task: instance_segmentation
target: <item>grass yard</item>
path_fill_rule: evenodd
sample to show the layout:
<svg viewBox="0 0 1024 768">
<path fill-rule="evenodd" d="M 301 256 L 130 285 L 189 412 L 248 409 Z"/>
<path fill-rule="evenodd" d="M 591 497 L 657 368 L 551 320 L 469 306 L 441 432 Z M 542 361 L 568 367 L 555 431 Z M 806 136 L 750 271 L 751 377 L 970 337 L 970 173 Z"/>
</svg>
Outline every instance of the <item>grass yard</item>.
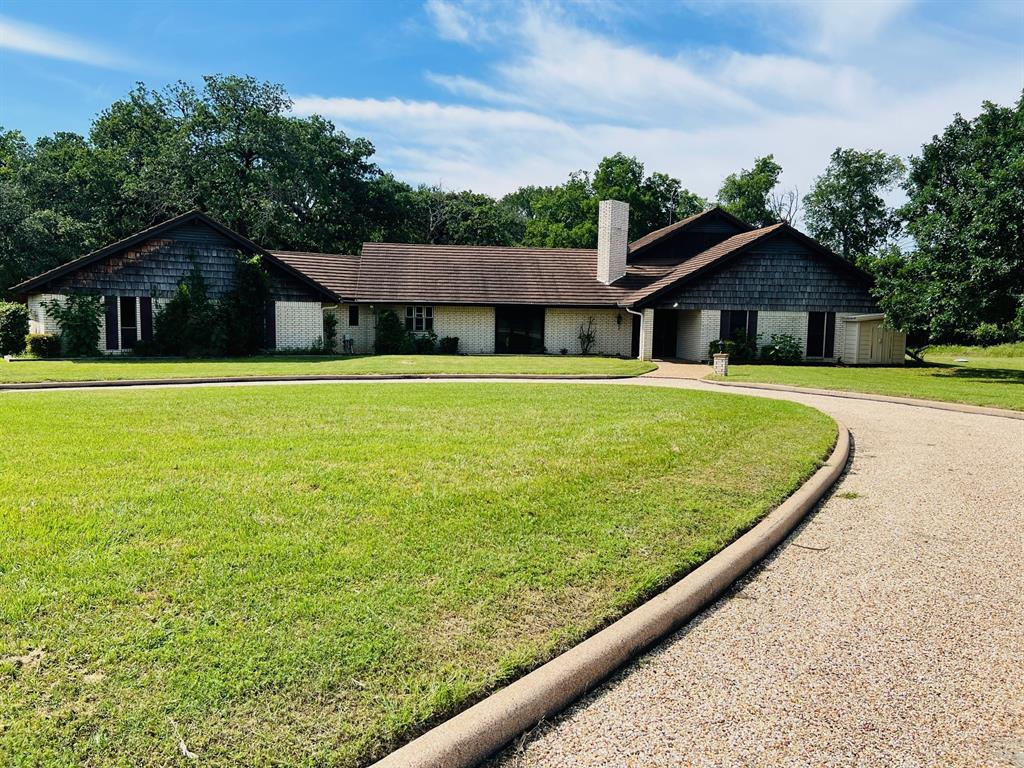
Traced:
<svg viewBox="0 0 1024 768">
<path fill-rule="evenodd" d="M 960 354 L 968 348 L 939 348 L 927 355 L 925 366 L 909 362 L 903 367 L 859 367 L 751 365 L 730 365 L 728 380 L 732 382 L 752 382 L 869 393 L 1024 410 L 1024 357 L 990 357 L 979 354 Z M 954 362 L 959 357 L 966 357 L 968 362 Z"/>
<path fill-rule="evenodd" d="M 8 765 L 171 766 L 360 765 L 568 646 L 696 566 L 751 525 L 813 472 L 834 443 L 837 428 L 827 416 L 798 404 L 713 393 L 608 385 L 412 383 L 0 394 L 0 542 L 0 752 Z M 199 761 L 181 758 L 179 738 Z"/>
<path fill-rule="evenodd" d="M 574 375 L 597 374 L 623 376 L 639 375 L 655 368 L 654 364 L 633 359 L 541 355 L 527 356 L 453 356 L 431 355 L 393 356 L 273 356 L 246 358 L 151 361 L 127 358 L 121 359 L 70 361 L 36 361 L 0 362 L 0 384 L 45 381 L 81 381 L 172 378 L 236 377 L 240 376 L 406 374 L 507 374 Z"/>
</svg>

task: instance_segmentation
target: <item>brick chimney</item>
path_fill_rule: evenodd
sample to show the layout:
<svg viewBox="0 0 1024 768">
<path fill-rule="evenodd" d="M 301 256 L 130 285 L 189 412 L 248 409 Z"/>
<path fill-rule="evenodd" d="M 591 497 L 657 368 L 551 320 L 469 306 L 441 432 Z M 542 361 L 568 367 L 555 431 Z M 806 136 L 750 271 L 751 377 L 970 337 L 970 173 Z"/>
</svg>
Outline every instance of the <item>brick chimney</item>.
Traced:
<svg viewBox="0 0 1024 768">
<path fill-rule="evenodd" d="M 627 259 L 629 208 L 628 203 L 615 200 L 602 200 L 599 204 L 597 270 L 597 280 L 609 285 L 625 275 Z"/>
</svg>

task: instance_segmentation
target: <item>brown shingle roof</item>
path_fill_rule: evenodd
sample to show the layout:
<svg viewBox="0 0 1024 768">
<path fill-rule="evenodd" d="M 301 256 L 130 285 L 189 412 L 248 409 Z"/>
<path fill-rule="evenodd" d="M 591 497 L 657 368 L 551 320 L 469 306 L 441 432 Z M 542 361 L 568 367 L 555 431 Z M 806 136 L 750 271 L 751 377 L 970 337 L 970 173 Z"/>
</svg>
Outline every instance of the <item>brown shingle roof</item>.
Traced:
<svg viewBox="0 0 1024 768">
<path fill-rule="evenodd" d="M 752 227 L 719 207 L 716 206 L 685 218 L 679 221 L 651 232 L 631 242 L 629 248 L 631 255 L 639 254 L 663 239 L 683 229 L 700 220 L 712 215 L 722 216 L 736 224 L 740 229 L 748 230 Z"/>
<path fill-rule="evenodd" d="M 333 254 L 306 252 L 280 251 L 272 251 L 278 259 L 329 289 L 343 300 L 355 300 L 360 258 L 356 255 Z"/>
<path fill-rule="evenodd" d="M 473 304 L 540 304 L 552 306 L 612 306 L 622 301 L 629 293 L 652 279 L 651 268 L 630 269 L 626 276 L 612 285 L 604 285 L 596 280 L 596 250 L 366 243 L 361 256 L 357 293 L 358 300 L 369 302 L 407 302 Z"/>
</svg>

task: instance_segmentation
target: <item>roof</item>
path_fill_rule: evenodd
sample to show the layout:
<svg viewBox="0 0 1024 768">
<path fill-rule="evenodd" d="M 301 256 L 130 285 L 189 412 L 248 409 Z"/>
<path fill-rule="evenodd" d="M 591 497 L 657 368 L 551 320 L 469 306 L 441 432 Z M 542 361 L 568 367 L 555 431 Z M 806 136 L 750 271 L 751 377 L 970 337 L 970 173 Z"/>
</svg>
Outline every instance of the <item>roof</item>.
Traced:
<svg viewBox="0 0 1024 768">
<path fill-rule="evenodd" d="M 315 291 L 333 300 L 340 299 L 330 289 L 275 256 L 270 252 L 198 210 L 193 210 L 138 232 L 20 283 L 9 289 L 16 293 L 25 293 L 78 270 L 158 236 L 179 226 L 198 221 L 210 227 L 239 246 L 241 250 L 259 254 L 267 261 Z"/>
<path fill-rule="evenodd" d="M 282 251 L 272 251 L 275 257 L 329 289 L 343 300 L 355 300 L 360 260 L 359 255 L 334 254 L 310 252 Z"/>
<path fill-rule="evenodd" d="M 739 233 L 693 256 L 633 293 L 630 297 L 631 303 L 642 303 L 697 278 L 726 263 L 755 245 L 781 234 L 791 236 L 837 266 L 868 282 L 872 279 L 864 272 L 852 264 L 784 222 Z"/>
<path fill-rule="evenodd" d="M 487 305 L 494 304 L 542 304 L 550 306 L 608 306 L 623 303 L 633 291 L 666 272 L 664 267 L 630 267 L 625 277 L 608 286 L 596 280 L 597 251 L 593 249 L 568 249 L 366 243 L 363 247 L 356 294 L 360 302 L 410 302 Z"/>
<path fill-rule="evenodd" d="M 724 218 L 742 231 L 747 231 L 753 229 L 750 225 L 737 218 L 720 207 L 716 206 L 705 211 L 692 215 L 672 224 L 653 231 L 630 243 L 629 250 L 631 256 L 638 255 L 665 239 L 688 228 L 698 222 L 714 216 Z"/>
</svg>

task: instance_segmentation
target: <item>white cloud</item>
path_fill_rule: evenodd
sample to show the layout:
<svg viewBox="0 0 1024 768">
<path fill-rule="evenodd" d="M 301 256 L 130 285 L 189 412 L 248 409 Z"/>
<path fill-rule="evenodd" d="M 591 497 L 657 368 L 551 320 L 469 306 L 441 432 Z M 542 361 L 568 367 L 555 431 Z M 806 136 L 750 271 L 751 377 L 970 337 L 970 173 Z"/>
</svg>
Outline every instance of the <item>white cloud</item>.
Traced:
<svg viewBox="0 0 1024 768">
<path fill-rule="evenodd" d="M 30 54 L 110 68 L 124 68 L 127 63 L 125 59 L 75 38 L 34 25 L 0 16 L 0 48 L 8 49 Z"/>
<path fill-rule="evenodd" d="M 374 139 L 380 163 L 407 180 L 502 194 L 525 184 L 561 183 L 572 169 L 592 169 L 603 156 L 619 151 L 638 156 L 650 169 L 668 172 L 698 193 L 713 197 L 724 175 L 751 165 L 755 156 L 773 153 L 784 167 L 783 183 L 806 192 L 836 146 L 877 148 L 906 156 L 947 125 L 956 111 L 976 115 L 984 98 L 1010 104 L 1020 96 L 1020 49 L 948 40 L 900 17 L 909 10 L 898 4 L 867 10 L 794 8 L 786 13 L 803 15 L 807 45 L 803 51 L 798 37 L 754 49 L 728 48 L 659 50 L 599 32 L 554 3 L 525 7 L 493 6 L 485 19 L 476 19 L 480 7 L 446 2 L 466 29 L 486 29 L 494 38 L 487 50 L 492 64 L 484 72 L 425 73 L 427 80 L 439 88 L 439 100 L 356 99 L 301 96 L 295 100 L 299 113 L 321 112 L 348 130 Z M 827 56 L 813 51 L 845 24 L 861 24 L 846 37 L 859 40 L 855 56 L 834 47 Z M 938 76 L 935 50 L 954 51 Z M 701 18 L 690 16 L 684 23 L 701 23 Z"/>
<path fill-rule="evenodd" d="M 491 38 L 486 24 L 481 21 L 479 16 L 472 13 L 466 8 L 458 4 L 444 0 L 426 0 L 425 9 L 439 35 L 442 39 L 465 43 L 472 43 L 483 42 Z"/>
</svg>

